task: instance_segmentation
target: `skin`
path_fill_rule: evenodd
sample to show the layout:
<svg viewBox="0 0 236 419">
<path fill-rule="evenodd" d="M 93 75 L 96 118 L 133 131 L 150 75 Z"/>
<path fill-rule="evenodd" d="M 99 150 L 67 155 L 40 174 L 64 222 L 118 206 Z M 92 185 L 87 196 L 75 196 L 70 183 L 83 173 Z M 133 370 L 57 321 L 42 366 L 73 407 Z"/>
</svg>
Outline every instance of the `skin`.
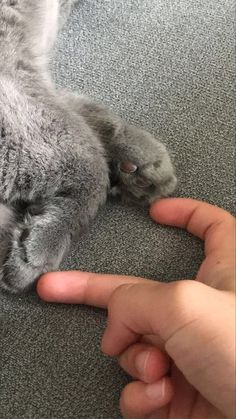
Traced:
<svg viewBox="0 0 236 419">
<path fill-rule="evenodd" d="M 135 380 L 126 386 L 121 394 L 120 405 L 124 418 L 179 419 L 215 419 L 235 417 L 235 275 L 235 219 L 226 211 L 208 204 L 189 199 L 165 199 L 153 204 L 150 209 L 150 214 L 153 220 L 159 223 L 183 228 L 205 241 L 205 258 L 200 268 L 195 281 L 184 280 L 166 284 L 134 277 L 116 276 L 77 272 L 66 272 L 45 274 L 39 281 L 37 288 L 39 296 L 46 301 L 59 303 L 86 304 L 108 309 L 108 324 L 102 340 L 102 350 L 106 355 L 117 356 L 120 364 Z"/>
</svg>

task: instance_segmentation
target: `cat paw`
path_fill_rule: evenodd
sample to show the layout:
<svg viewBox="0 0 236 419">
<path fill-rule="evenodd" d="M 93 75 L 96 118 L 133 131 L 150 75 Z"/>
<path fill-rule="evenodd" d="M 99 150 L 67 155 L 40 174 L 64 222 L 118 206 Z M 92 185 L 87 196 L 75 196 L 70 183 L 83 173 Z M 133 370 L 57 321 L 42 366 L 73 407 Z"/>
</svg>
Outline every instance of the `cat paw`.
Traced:
<svg viewBox="0 0 236 419">
<path fill-rule="evenodd" d="M 17 294 L 25 292 L 31 289 L 37 279 L 43 272 L 43 266 L 39 266 L 37 267 L 33 265 L 27 260 L 24 246 L 21 241 L 20 238 L 16 238 L 16 235 L 20 237 L 20 231 L 15 232 L 15 237 L 11 245 L 8 256 L 1 270 L 0 275 L 0 288 L 4 290 L 13 294 Z"/>
<path fill-rule="evenodd" d="M 177 181 L 173 165 L 171 161 L 170 156 L 164 144 L 157 140 L 149 133 L 141 129 L 128 125 L 122 132 L 118 134 L 114 140 L 112 154 L 112 160 L 111 179 L 112 185 L 122 196 L 124 200 L 134 201 L 140 204 L 149 204 L 157 199 L 171 195 L 175 189 Z"/>
<path fill-rule="evenodd" d="M 29 225 L 24 225 L 23 228 L 16 228 L 14 232 L 10 250 L 3 266 L 0 272 L 0 288 L 11 293 L 16 294 L 26 292 L 32 288 L 39 277 L 45 272 L 57 270 L 69 246 L 70 239 L 68 235 L 62 237 L 58 231 L 53 230 L 41 217 L 36 217 L 32 219 Z"/>
</svg>

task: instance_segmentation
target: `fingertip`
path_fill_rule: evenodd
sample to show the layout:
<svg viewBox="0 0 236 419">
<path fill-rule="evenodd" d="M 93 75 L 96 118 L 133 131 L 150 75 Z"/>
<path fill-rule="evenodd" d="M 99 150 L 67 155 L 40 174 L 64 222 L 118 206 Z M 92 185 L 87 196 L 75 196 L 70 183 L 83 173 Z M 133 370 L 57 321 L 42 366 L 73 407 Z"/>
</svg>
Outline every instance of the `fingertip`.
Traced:
<svg viewBox="0 0 236 419">
<path fill-rule="evenodd" d="M 147 384 L 145 389 L 145 393 L 147 397 L 150 401 L 156 401 L 158 405 L 158 408 L 163 406 L 169 403 L 173 397 L 174 393 L 174 389 L 173 384 L 170 377 L 165 376 L 160 380 L 155 383 L 149 384 Z"/>
<path fill-rule="evenodd" d="M 55 274 L 47 273 L 46 272 L 38 281 L 36 287 L 37 293 L 41 299 L 47 302 L 49 302 L 53 301 L 55 280 Z"/>
<path fill-rule="evenodd" d="M 81 272 L 75 272 L 58 272 L 48 273 L 42 276 L 39 280 L 37 284 L 36 289 L 38 294 L 41 299 L 47 302 L 63 303 L 74 304 L 83 303 L 84 296 L 88 278 L 88 274 Z"/>
<path fill-rule="evenodd" d="M 153 202 L 150 207 L 149 210 L 149 214 L 152 219 L 157 222 L 159 222 L 159 213 L 161 211 L 163 200 L 158 200 L 154 202 Z M 159 210 L 160 207 L 160 211 Z"/>
<path fill-rule="evenodd" d="M 156 381 L 166 374 L 169 369 L 170 365 L 170 362 L 168 356 L 157 348 L 154 347 L 150 352 L 150 355 L 146 364 L 146 369 L 144 373 L 145 382 L 152 383 Z"/>
<path fill-rule="evenodd" d="M 125 387 L 121 394 L 120 403 L 120 407 L 121 411 L 125 417 L 141 417 L 152 414 L 157 411 L 164 406 L 170 403 L 173 397 L 174 393 L 173 385 L 169 377 L 165 377 L 160 380 L 152 384 L 146 384 L 140 381 L 136 381 L 132 382 Z"/>
<path fill-rule="evenodd" d="M 176 206 L 176 204 L 183 204 L 182 199 L 178 198 L 165 198 L 167 199 L 162 199 L 155 202 L 151 205 L 149 212 L 151 218 L 155 221 L 159 223 L 165 223 L 166 218 L 173 212 L 173 210 Z"/>
<path fill-rule="evenodd" d="M 159 380 L 166 375 L 169 369 L 170 365 L 169 357 L 157 347 L 143 343 L 135 343 L 129 347 L 120 355 L 118 360 L 121 367 L 130 375 L 134 378 L 138 379 L 146 383 L 153 383 Z"/>
<path fill-rule="evenodd" d="M 217 209 L 213 205 L 208 204 L 204 202 L 189 198 L 166 198 L 153 203 L 150 209 L 150 215 L 153 220 L 161 224 L 179 227 L 186 228 L 189 220 L 197 208 L 204 211 L 204 213 L 207 212 Z M 218 207 L 217 210 L 223 212 Z"/>
<path fill-rule="evenodd" d="M 108 329 L 108 325 L 106 329 L 102 338 L 100 347 L 101 351 L 104 355 L 112 357 L 117 356 L 119 355 L 114 347 L 114 346 L 111 339 L 110 340 L 110 335 L 107 329 Z"/>
</svg>

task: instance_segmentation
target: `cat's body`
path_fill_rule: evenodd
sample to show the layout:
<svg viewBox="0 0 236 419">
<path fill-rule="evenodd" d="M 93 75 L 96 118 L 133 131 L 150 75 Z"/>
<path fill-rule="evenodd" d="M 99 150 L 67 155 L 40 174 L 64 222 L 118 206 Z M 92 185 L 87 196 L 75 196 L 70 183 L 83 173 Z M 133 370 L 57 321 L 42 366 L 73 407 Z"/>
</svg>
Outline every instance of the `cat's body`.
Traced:
<svg viewBox="0 0 236 419">
<path fill-rule="evenodd" d="M 111 172 L 123 195 L 148 202 L 156 197 L 167 195 L 173 191 L 176 181 L 171 163 L 165 147 L 146 132 L 130 126 L 101 106 L 93 103 L 88 99 L 55 89 L 47 70 L 48 55 L 55 40 L 58 28 L 65 21 L 74 0 L 66 0 L 0 0 L 0 287 L 13 292 L 20 292 L 28 289 L 43 272 L 57 269 L 70 246 L 72 241 L 96 214 L 99 207 L 105 202 L 110 185 L 109 176 Z M 124 173 L 118 164 L 123 161 L 131 161 L 137 169 L 137 173 Z"/>
</svg>

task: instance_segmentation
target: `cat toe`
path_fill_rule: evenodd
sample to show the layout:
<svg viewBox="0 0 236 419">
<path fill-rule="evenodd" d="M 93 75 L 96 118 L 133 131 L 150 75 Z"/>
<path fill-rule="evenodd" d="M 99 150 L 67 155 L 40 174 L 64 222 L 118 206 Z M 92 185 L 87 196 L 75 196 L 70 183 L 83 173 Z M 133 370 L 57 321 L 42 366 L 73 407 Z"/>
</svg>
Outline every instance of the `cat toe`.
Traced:
<svg viewBox="0 0 236 419">
<path fill-rule="evenodd" d="M 43 272 L 35 268 L 30 265 L 25 263 L 21 258 L 14 258 L 13 261 L 11 257 L 10 257 L 3 267 L 0 273 L 0 288 L 3 290 L 8 292 L 12 294 L 19 294 L 24 293 L 32 289 L 36 281 Z"/>
</svg>

